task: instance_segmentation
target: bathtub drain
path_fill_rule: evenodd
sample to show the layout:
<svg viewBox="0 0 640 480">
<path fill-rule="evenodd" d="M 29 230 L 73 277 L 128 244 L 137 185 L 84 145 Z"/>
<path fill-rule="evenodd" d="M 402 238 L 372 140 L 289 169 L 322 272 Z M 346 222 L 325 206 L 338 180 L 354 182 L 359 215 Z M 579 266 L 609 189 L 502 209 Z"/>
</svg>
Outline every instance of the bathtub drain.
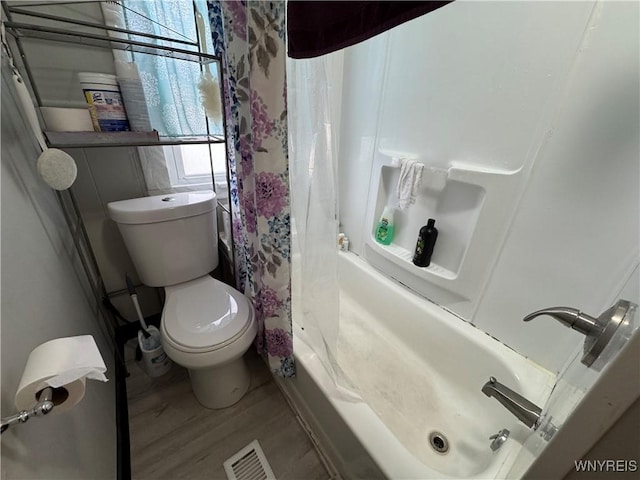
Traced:
<svg viewBox="0 0 640 480">
<path fill-rule="evenodd" d="M 442 433 L 438 432 L 432 432 L 429 436 L 430 445 L 436 452 L 444 454 L 448 452 L 449 448 L 449 444 L 447 439 Z"/>
</svg>

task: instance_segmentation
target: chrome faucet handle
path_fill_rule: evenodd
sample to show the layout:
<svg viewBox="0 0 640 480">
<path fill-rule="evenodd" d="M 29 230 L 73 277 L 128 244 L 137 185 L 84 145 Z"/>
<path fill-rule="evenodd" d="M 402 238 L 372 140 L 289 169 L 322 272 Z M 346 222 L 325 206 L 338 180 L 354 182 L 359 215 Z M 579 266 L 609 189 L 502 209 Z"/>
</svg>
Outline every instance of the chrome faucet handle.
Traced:
<svg viewBox="0 0 640 480">
<path fill-rule="evenodd" d="M 490 436 L 489 439 L 492 440 L 496 439 L 499 437 L 504 436 L 508 436 L 510 433 L 511 432 L 507 429 L 502 429 L 497 433 L 495 434 Z"/>
<path fill-rule="evenodd" d="M 548 315 L 570 328 L 580 332 L 586 336 L 582 361 L 587 366 L 591 366 L 609 342 L 619 326 L 627 321 L 638 306 L 626 300 L 619 300 L 616 304 L 604 312 L 597 319 L 574 308 L 566 307 L 552 307 L 536 311 L 524 317 L 523 321 L 528 322 L 539 316 Z"/>
<path fill-rule="evenodd" d="M 490 445 L 491 450 L 495 452 L 505 443 L 509 436 L 511 432 L 505 428 L 500 430 L 497 434 L 492 435 L 488 438 L 493 442 Z"/>
<path fill-rule="evenodd" d="M 539 316 L 546 315 L 550 316 L 566 326 L 587 335 L 591 334 L 594 330 L 599 328 L 597 319 L 578 310 L 578 309 L 567 307 L 550 307 L 532 313 L 523 318 L 523 321 L 528 322 Z"/>
</svg>

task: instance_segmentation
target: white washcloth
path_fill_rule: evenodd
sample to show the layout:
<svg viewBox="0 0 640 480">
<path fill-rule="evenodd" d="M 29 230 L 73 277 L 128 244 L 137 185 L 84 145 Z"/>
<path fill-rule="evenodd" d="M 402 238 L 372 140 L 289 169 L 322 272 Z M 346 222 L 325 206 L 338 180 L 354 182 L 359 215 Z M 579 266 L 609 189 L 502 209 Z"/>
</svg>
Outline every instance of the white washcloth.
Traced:
<svg viewBox="0 0 640 480">
<path fill-rule="evenodd" d="M 400 159 L 400 175 L 397 186 L 398 209 L 402 210 L 406 209 L 409 205 L 414 204 L 416 199 L 416 195 L 421 184 L 424 164 L 416 160 L 408 159 Z"/>
</svg>

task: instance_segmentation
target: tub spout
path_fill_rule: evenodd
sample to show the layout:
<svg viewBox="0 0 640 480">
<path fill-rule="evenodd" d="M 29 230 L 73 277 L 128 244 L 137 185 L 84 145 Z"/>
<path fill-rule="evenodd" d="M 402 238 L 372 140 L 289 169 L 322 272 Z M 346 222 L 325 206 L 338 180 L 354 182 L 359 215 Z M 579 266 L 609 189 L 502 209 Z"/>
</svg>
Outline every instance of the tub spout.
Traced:
<svg viewBox="0 0 640 480">
<path fill-rule="evenodd" d="M 499 383 L 494 377 L 490 377 L 490 379 L 482 388 L 482 392 L 489 397 L 495 398 L 522 422 L 530 428 L 537 428 L 540 418 L 542 410 L 537 406 L 531 402 L 507 387 Z"/>
</svg>

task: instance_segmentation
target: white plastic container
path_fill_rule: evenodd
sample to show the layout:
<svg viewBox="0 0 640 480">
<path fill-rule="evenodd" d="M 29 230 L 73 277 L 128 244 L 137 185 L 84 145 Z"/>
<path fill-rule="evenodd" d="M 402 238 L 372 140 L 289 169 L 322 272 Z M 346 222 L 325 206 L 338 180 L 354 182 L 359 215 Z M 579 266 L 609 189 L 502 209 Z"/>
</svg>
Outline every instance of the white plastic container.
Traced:
<svg viewBox="0 0 640 480">
<path fill-rule="evenodd" d="M 152 377 L 158 377 L 163 375 L 171 369 L 172 363 L 171 359 L 165 353 L 161 343 L 161 338 L 159 330 L 154 326 L 149 326 L 147 331 L 152 335 L 145 340 L 142 330 L 138 332 L 138 339 L 141 351 L 145 369 L 148 375 Z"/>
<path fill-rule="evenodd" d="M 80 72 L 78 76 L 85 98 L 89 107 L 93 125 L 95 131 L 129 131 L 130 128 L 120 89 L 115 75 L 100 73 Z"/>
<path fill-rule="evenodd" d="M 143 87 L 136 64 L 131 62 L 116 61 L 115 66 L 117 75 L 117 79 L 125 106 L 127 115 L 131 130 L 136 131 L 148 132 L 152 130 L 149 117 L 148 109 Z"/>
<path fill-rule="evenodd" d="M 87 108 L 71 108 L 49 107 L 39 107 L 45 123 L 46 129 L 50 131 L 59 132 L 93 131 L 93 126 L 91 117 Z"/>
</svg>

